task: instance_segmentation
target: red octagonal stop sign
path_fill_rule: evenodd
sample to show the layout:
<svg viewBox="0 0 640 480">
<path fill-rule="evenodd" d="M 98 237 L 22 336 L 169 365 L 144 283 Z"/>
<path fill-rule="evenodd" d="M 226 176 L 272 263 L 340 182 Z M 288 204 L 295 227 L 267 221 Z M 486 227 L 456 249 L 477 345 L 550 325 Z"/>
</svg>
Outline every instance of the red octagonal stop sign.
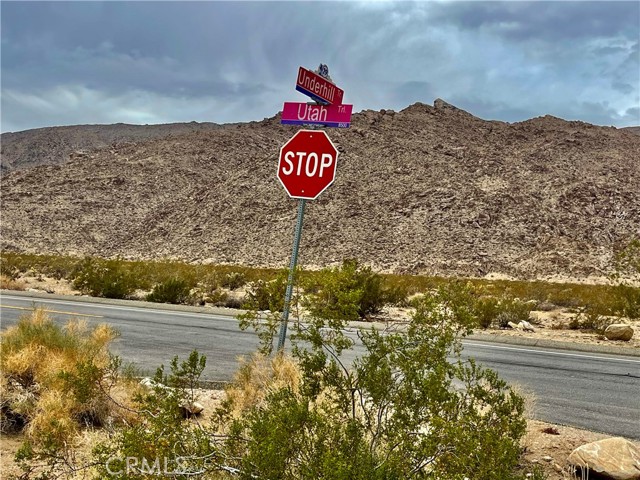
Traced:
<svg viewBox="0 0 640 480">
<path fill-rule="evenodd" d="M 316 130 L 299 130 L 286 144 L 281 147 L 278 166 L 278 178 L 291 198 L 315 199 L 334 181 L 337 161 L 338 151 L 324 131 Z"/>
</svg>

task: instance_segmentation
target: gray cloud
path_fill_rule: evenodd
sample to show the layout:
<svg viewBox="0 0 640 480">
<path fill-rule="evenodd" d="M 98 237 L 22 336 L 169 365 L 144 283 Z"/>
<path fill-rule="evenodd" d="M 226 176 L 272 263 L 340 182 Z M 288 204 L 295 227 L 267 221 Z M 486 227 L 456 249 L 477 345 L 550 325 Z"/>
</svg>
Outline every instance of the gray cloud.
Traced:
<svg viewBox="0 0 640 480">
<path fill-rule="evenodd" d="M 222 122 L 245 121 L 274 115 L 285 101 L 306 101 L 293 89 L 298 65 L 314 68 L 320 62 L 329 63 L 333 79 L 345 90 L 345 101 L 359 109 L 402 108 L 417 101 L 429 102 L 440 96 L 480 117 L 516 121 L 549 113 L 562 117 L 621 126 L 638 123 L 628 112 L 638 105 L 640 74 L 638 44 L 638 2 L 427 2 L 423 3 L 259 2 L 2 2 L 2 131 L 66 123 L 207 121 Z"/>
<path fill-rule="evenodd" d="M 559 40 L 577 40 L 598 37 L 611 37 L 621 35 L 631 39 L 637 39 L 638 20 L 640 13 L 640 3 L 632 2 L 585 1 L 579 2 L 541 2 L 537 1 L 497 2 L 487 1 L 483 2 L 451 2 L 438 4 L 434 13 L 439 21 L 456 25 L 465 30 L 483 30 L 511 40 L 523 41 L 530 40 L 542 40 L 546 42 L 555 42 Z"/>
</svg>

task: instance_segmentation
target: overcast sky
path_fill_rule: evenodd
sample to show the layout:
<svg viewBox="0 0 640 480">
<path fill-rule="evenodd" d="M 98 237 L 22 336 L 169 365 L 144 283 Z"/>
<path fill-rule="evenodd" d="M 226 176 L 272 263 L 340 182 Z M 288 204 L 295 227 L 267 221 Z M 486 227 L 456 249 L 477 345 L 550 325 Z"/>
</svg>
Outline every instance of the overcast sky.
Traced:
<svg viewBox="0 0 640 480">
<path fill-rule="evenodd" d="M 603 125 L 625 126 L 640 125 L 640 2 L 366 2 L 1 2 L 1 126 L 3 133 L 44 126 L 124 122 L 136 124 L 199 121 L 220 123 L 259 120 L 279 112 L 284 101 L 307 101 L 294 89 L 298 66 L 315 69 L 320 62 L 328 64 L 332 78 L 345 92 L 344 103 L 354 104 L 354 109 L 401 109 L 416 102 L 431 103 L 439 97 L 482 118 L 513 122 L 547 114 Z"/>
</svg>

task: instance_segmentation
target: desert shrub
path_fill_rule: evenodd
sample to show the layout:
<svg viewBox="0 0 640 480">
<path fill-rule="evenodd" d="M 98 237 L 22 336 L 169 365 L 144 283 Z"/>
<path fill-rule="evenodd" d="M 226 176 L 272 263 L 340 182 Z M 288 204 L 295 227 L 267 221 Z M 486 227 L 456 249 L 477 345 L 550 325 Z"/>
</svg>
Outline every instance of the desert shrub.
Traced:
<svg viewBox="0 0 640 480">
<path fill-rule="evenodd" d="M 478 320 L 478 324 L 485 329 L 490 328 L 500 312 L 498 299 L 494 297 L 481 297 L 476 301 L 475 308 L 475 314 Z"/>
<path fill-rule="evenodd" d="M 516 298 L 502 298 L 498 305 L 499 310 L 496 321 L 499 328 L 507 328 L 509 322 L 518 323 L 522 321 L 528 321 L 530 313 L 534 306 L 531 302 L 524 302 Z"/>
<path fill-rule="evenodd" d="M 20 274 L 25 273 L 31 270 L 36 273 L 50 276 L 57 279 L 67 278 L 71 278 L 78 264 L 81 260 L 76 257 L 52 255 L 44 255 L 22 254 L 11 252 L 2 252 L 0 260 L 0 273 L 15 279 Z"/>
<path fill-rule="evenodd" d="M 236 467 L 241 472 L 240 479 L 263 478 L 297 479 L 306 478 L 364 479 L 389 478 L 389 469 L 384 465 L 376 470 L 379 457 L 369 450 L 364 431 L 358 421 L 342 419 L 332 411 L 315 408 L 306 399 L 298 397 L 290 389 L 281 389 L 269 393 L 264 406 L 249 413 L 246 419 L 236 421 L 233 433 L 225 446 L 233 454 L 239 454 L 240 461 Z M 248 433 L 247 442 L 240 441 L 240 436 L 234 433 L 236 429 Z"/>
<path fill-rule="evenodd" d="M 275 312 L 282 312 L 284 308 L 284 300 L 288 279 L 288 270 L 281 270 L 276 277 L 276 278 L 270 281 L 262 280 L 251 282 L 247 289 L 245 300 L 245 307 L 264 311 L 269 310 Z"/>
<path fill-rule="evenodd" d="M 73 438 L 83 425 L 101 426 L 113 417 L 114 411 L 107 395 L 114 381 L 113 373 L 117 370 L 118 360 L 109 355 L 108 346 L 118 333 L 105 324 L 90 328 L 84 323 L 72 320 L 64 328 L 57 325 L 41 310 L 35 310 L 2 334 L 0 361 L 2 372 L 2 393 L 1 426 L 3 431 L 14 429 L 25 429 L 27 440 L 19 452 L 18 459 L 23 462 L 34 459 L 54 467 L 73 443 Z"/>
<path fill-rule="evenodd" d="M 0 261 L 0 274 L 1 276 L 10 280 L 16 280 L 20 274 L 27 269 L 22 269 L 22 262 L 20 262 L 20 257 L 12 253 L 3 252 Z"/>
<path fill-rule="evenodd" d="M 94 448 L 94 461 L 97 466 L 98 478 L 144 479 L 156 476 L 168 476 L 179 479 L 200 478 L 210 470 L 218 470 L 219 460 L 212 433 L 184 417 L 184 405 L 192 404 L 195 398 L 195 389 L 206 364 L 206 358 L 193 351 L 187 360 L 182 362 L 176 357 L 171 361 L 169 374 L 165 373 L 164 366 L 158 369 L 151 384 L 151 388 L 137 395 L 135 399 L 135 405 L 138 412 L 138 420 L 118 430 L 106 441 L 102 442 Z"/>
<path fill-rule="evenodd" d="M 584 307 L 570 319 L 569 325 L 569 329 L 576 330 L 585 330 L 596 333 L 602 336 L 607 327 L 615 322 L 612 318 L 602 315 L 597 308 L 589 307 Z"/>
<path fill-rule="evenodd" d="M 236 296 L 228 295 L 224 301 L 222 306 L 227 308 L 236 309 L 240 309 L 242 308 L 244 304 L 244 300 L 243 299 Z"/>
<path fill-rule="evenodd" d="M 293 322 L 293 355 L 300 368 L 299 386 L 284 385 L 269 389 L 263 400 L 232 420 L 225 448 L 241 478 L 393 478 L 502 479 L 517 478 L 514 472 L 520 453 L 519 440 L 525 432 L 524 400 L 492 371 L 481 368 L 472 361 L 461 361 L 461 336 L 469 332 L 476 321 L 471 293 L 465 285 L 453 283 L 421 298 L 407 330 L 359 330 L 364 352 L 351 366 L 343 361 L 343 353 L 351 348 L 355 342 L 343 332 L 347 321 L 337 314 L 329 318 L 312 315 L 302 323 Z M 276 332 L 264 323 L 255 324 L 267 352 Z M 334 313 L 323 304 L 308 311 Z"/>
<path fill-rule="evenodd" d="M 385 305 L 390 303 L 399 304 L 406 302 L 407 290 L 399 285 L 389 288 L 385 286 L 382 276 L 372 271 L 370 267 L 361 265 L 355 260 L 345 260 L 340 267 L 324 269 L 304 282 L 303 288 L 308 298 L 306 305 L 309 309 L 311 314 L 319 317 L 352 320 L 363 319 L 380 312 Z"/>
<path fill-rule="evenodd" d="M 230 290 L 235 290 L 245 285 L 246 283 L 246 276 L 241 272 L 234 271 L 228 273 L 222 277 L 221 282 L 221 286 L 229 289 Z"/>
<path fill-rule="evenodd" d="M 626 316 L 633 319 L 640 319 L 640 240 L 637 239 L 632 241 L 621 251 L 615 256 L 615 271 L 611 278 L 614 282 L 613 293 L 615 300 L 615 310 L 617 314 Z"/>
<path fill-rule="evenodd" d="M 619 283 L 613 287 L 615 298 L 615 304 L 614 311 L 620 315 L 633 319 L 640 319 L 640 287 L 635 286 L 623 283 Z"/>
<path fill-rule="evenodd" d="M 146 296 L 146 300 L 148 301 L 160 303 L 183 304 L 193 303 L 193 297 L 191 294 L 191 289 L 195 286 L 186 280 L 181 278 L 171 278 L 159 284 L 154 286 L 152 292 Z"/>
<path fill-rule="evenodd" d="M 509 322 L 517 323 L 528 320 L 530 312 L 534 306 L 534 302 L 524 302 L 516 298 L 504 296 L 500 298 L 489 296 L 480 296 L 474 303 L 474 312 L 479 326 L 486 329 L 490 327 L 494 324 L 500 328 L 506 328 Z"/>
<path fill-rule="evenodd" d="M 229 297 L 227 293 L 220 289 L 216 289 L 209 292 L 205 297 L 205 301 L 212 304 L 217 307 L 224 306 Z"/>
<path fill-rule="evenodd" d="M 25 282 L 10 277 L 0 273 L 0 289 L 23 291 L 27 288 Z"/>
<path fill-rule="evenodd" d="M 120 260 L 103 260 L 91 258 L 87 258 L 77 266 L 74 276 L 73 285 L 83 293 L 101 297 L 121 299 L 130 296 L 139 285 L 135 275 L 130 272 Z"/>
<path fill-rule="evenodd" d="M 301 372 L 295 360 L 286 355 L 279 355 L 268 357 L 259 353 L 255 353 L 248 359 L 240 357 L 240 365 L 232 381 L 225 390 L 226 397 L 217 415 L 229 416 L 234 419 L 240 418 L 248 412 L 264 404 L 265 399 L 270 392 L 287 389 L 296 394 L 300 391 Z"/>
</svg>

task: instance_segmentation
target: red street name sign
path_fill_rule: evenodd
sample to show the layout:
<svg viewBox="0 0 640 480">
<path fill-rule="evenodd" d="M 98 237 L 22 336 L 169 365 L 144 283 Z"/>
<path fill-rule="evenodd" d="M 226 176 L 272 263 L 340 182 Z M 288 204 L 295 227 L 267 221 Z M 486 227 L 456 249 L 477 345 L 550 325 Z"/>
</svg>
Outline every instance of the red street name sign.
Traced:
<svg viewBox="0 0 640 480">
<path fill-rule="evenodd" d="M 350 125 L 352 109 L 353 105 L 316 105 L 304 103 L 289 102 L 285 102 L 281 118 L 281 123 L 296 125 L 313 124 L 324 125 L 329 127 L 348 128 Z"/>
<path fill-rule="evenodd" d="M 297 79 L 296 90 L 323 104 L 341 104 L 342 102 L 344 91 L 339 88 L 335 85 L 319 75 L 300 66 Z"/>
<path fill-rule="evenodd" d="M 324 131 L 314 130 L 299 130 L 290 140 L 281 147 L 279 159 L 277 176 L 290 197 L 295 198 L 312 200 L 316 198 L 334 181 L 337 161 L 338 151 Z"/>
</svg>

